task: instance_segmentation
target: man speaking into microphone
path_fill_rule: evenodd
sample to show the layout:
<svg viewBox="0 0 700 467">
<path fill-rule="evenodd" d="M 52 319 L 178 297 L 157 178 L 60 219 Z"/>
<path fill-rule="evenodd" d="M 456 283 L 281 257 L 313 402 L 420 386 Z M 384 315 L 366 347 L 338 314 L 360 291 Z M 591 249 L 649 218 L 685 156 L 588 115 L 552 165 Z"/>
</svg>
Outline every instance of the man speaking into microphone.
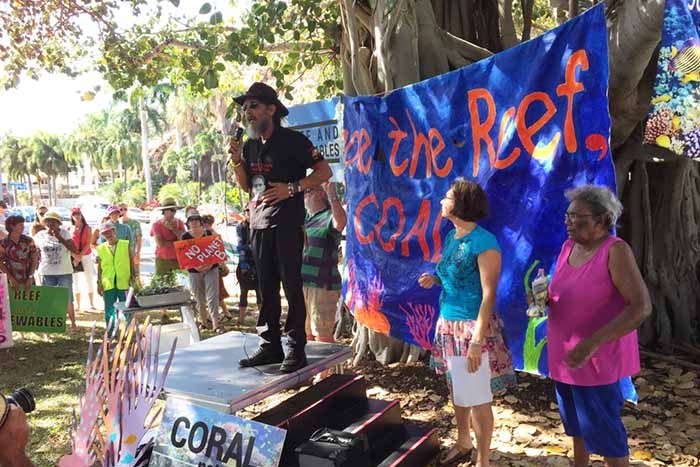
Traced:
<svg viewBox="0 0 700 467">
<path fill-rule="evenodd" d="M 307 137 L 296 131 L 281 127 L 281 119 L 290 112 L 280 101 L 276 91 L 266 84 L 255 82 L 245 94 L 234 99 L 242 107 L 249 139 L 243 145 L 240 139 L 232 139 L 229 147 L 230 161 L 240 186 L 250 194 L 250 222 L 252 247 L 262 299 L 257 325 L 263 342 L 255 354 L 238 362 L 243 367 L 280 363 L 282 372 L 291 373 L 305 366 L 307 361 L 304 349 L 306 344 L 305 324 L 306 316 L 301 272 L 304 238 L 303 227 L 305 219 L 304 191 L 318 186 L 330 179 L 333 171 Z M 281 344 L 281 317 L 280 281 L 283 287 L 288 304 L 288 312 L 285 328 L 287 335 L 287 350 L 284 354 Z M 308 168 L 312 172 L 306 176 Z"/>
</svg>

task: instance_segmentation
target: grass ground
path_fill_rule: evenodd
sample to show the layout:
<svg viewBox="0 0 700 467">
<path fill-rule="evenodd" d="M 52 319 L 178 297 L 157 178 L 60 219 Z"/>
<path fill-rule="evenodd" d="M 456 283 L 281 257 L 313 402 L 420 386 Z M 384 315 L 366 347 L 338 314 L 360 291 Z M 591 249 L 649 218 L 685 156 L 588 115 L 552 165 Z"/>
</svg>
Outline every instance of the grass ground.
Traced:
<svg viewBox="0 0 700 467">
<path fill-rule="evenodd" d="M 50 336 L 46 341 L 42 335 L 27 334 L 11 348 L 0 350 L 0 393 L 7 394 L 18 387 L 26 386 L 34 393 L 38 407 L 29 417 L 32 431 L 28 451 L 37 467 L 55 467 L 61 456 L 70 452 L 70 430 L 74 410 L 78 405 L 78 393 L 84 383 L 84 372 L 88 346 L 88 333 L 93 321 L 103 330 L 102 314 L 81 312 L 77 314 L 81 333 Z M 700 394 L 697 374 L 686 371 L 667 363 L 645 361 L 645 367 L 635 381 L 639 390 L 641 403 L 635 408 L 624 408 L 623 417 L 629 431 L 630 451 L 635 466 L 700 466 Z M 520 374 L 516 392 L 494 402 L 496 421 L 493 444 L 492 465 L 505 467 L 538 466 L 568 466 L 572 455 L 570 441 L 563 433 L 553 398 L 551 382 L 541 378 Z M 383 367 L 373 362 L 366 362 L 351 370 L 367 377 L 370 397 L 400 401 L 404 417 L 416 423 L 425 423 L 439 428 L 443 445 L 447 446 L 455 440 L 456 431 L 444 380 L 436 377 L 425 365 L 391 365 Z M 256 405 L 251 413 L 263 410 L 294 391 L 286 391 Z M 244 326 L 240 328 L 229 322 L 225 323 L 225 330 L 240 329 L 246 332 L 255 332 L 254 318 L 249 316 Z M 202 339 L 214 336 L 213 331 L 202 331 Z M 595 467 L 603 465 L 598 458 L 591 464 Z M 157 324 L 159 316 L 155 312 L 151 317 Z"/>
<path fill-rule="evenodd" d="M 104 331 L 104 322 L 102 311 L 96 312 L 77 312 L 77 319 L 81 331 L 74 334 L 59 334 L 45 335 L 25 332 L 21 340 L 16 340 L 13 347 L 0 350 L 0 393 L 8 395 L 14 390 L 20 387 L 26 387 L 33 393 L 36 400 L 36 409 L 29 417 L 31 428 L 31 435 L 28 451 L 32 459 L 38 467 L 55 467 L 60 457 L 70 451 L 70 429 L 73 419 L 73 410 L 78 408 L 78 392 L 83 390 L 90 329 L 93 323 L 97 324 L 99 337 Z M 253 318 L 249 316 L 243 328 L 233 327 L 233 321 L 225 324 L 225 330 L 241 329 L 254 332 Z M 200 331 L 202 340 L 216 335 L 209 330 Z M 151 313 L 151 322 L 158 323 L 159 313 Z M 173 318 L 177 313 L 170 313 Z"/>
</svg>

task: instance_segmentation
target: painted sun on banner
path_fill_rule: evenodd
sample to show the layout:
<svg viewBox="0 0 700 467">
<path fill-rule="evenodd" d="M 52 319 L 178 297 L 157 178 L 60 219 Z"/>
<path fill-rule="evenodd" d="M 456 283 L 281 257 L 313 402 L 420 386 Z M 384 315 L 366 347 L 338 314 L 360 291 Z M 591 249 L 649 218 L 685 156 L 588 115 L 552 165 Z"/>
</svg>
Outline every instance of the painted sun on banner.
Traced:
<svg viewBox="0 0 700 467">
<path fill-rule="evenodd" d="M 658 62 L 654 93 L 644 135 L 644 143 L 662 147 L 689 158 L 700 160 L 700 40 L 699 36 L 700 22 L 700 0 L 666 0 L 665 6 L 663 32 Z"/>
<path fill-rule="evenodd" d="M 348 197 L 348 218 L 344 297 L 358 321 L 375 330 L 429 349 L 439 312 L 439 289 L 422 289 L 416 280 L 424 272 L 434 274 L 444 237 L 452 227 L 440 217 L 440 201 L 456 178 L 463 177 L 480 182 L 488 194 L 491 214 L 482 225 L 496 236 L 502 251 L 503 263 L 496 308 L 505 325 L 505 336 L 517 368 L 548 375 L 546 352 L 546 318 L 528 318 L 525 285 L 536 268 L 552 270 L 565 237 L 564 214 L 568 205 L 563 192 L 575 186 L 591 183 L 615 187 L 614 169 L 609 148 L 610 121 L 607 95 L 608 73 L 607 36 L 602 3 L 573 20 L 533 40 L 462 69 L 396 90 L 386 96 L 346 97 L 344 117 L 345 174 Z"/>
</svg>

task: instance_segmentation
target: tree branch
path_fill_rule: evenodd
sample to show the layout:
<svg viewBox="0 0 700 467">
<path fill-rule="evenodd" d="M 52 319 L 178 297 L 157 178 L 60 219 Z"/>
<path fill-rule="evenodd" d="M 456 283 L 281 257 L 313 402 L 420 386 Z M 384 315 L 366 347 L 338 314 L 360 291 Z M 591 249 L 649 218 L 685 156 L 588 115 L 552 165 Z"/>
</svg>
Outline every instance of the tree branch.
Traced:
<svg viewBox="0 0 700 467">
<path fill-rule="evenodd" d="M 341 14 L 346 27 L 348 42 L 349 61 L 351 65 L 351 71 L 350 75 L 355 89 L 359 94 L 369 95 L 374 93 L 373 91 L 372 84 L 367 71 L 360 67 L 360 59 L 359 48 L 360 50 L 358 24 L 356 20 L 357 16 L 355 15 L 354 0 L 344 0 L 341 4 Z"/>
<path fill-rule="evenodd" d="M 532 18 L 533 16 L 533 9 L 535 1 L 533 0 L 523 0 L 522 4 L 523 24 L 523 28 L 521 41 L 524 42 L 531 38 L 531 32 L 533 24 Z M 539 27 L 541 30 L 546 31 L 546 29 Z"/>
<path fill-rule="evenodd" d="M 497 0 L 498 8 L 500 32 L 502 47 L 505 49 L 511 48 L 519 43 L 516 33 L 515 28 L 512 11 L 512 0 Z M 524 7 L 524 3 L 528 0 L 523 0 L 523 9 Z"/>
<path fill-rule="evenodd" d="M 452 50 L 457 51 L 463 57 L 473 62 L 492 56 L 494 54 L 487 49 L 481 47 L 472 43 L 459 38 L 440 28 L 438 28 L 438 34 L 445 44 L 446 48 Z"/>
<path fill-rule="evenodd" d="M 651 62 L 661 38 L 663 19 L 664 0 L 607 0 L 608 36 L 609 60 L 610 66 L 609 91 L 610 112 L 613 120 L 611 135 L 611 147 L 615 148 L 622 144 L 632 132 L 637 124 L 646 117 L 656 65 Z"/>
</svg>

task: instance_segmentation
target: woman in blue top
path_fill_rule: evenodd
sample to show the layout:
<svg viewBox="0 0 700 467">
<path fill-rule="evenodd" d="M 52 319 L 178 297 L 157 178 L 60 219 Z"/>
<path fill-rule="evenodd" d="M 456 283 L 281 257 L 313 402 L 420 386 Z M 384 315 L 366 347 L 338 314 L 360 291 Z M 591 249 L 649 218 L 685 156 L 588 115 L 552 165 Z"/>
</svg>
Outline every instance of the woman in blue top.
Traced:
<svg viewBox="0 0 700 467">
<path fill-rule="evenodd" d="M 443 217 L 451 221 L 455 228 L 447 234 L 435 275 L 424 273 L 417 280 L 424 289 L 441 285 L 440 304 L 440 317 L 437 324 L 435 341 L 431 354 L 431 364 L 439 374 L 446 374 L 456 415 L 458 434 L 457 443 L 439 459 L 439 465 L 451 465 L 470 460 L 474 450 L 470 434 L 470 421 L 474 428 L 477 451 L 477 467 L 488 467 L 490 447 L 494 423 L 491 405 L 493 393 L 503 393 L 507 387 L 516 384 L 510 355 L 501 336 L 502 323 L 494 311 L 497 288 L 501 267 L 500 248 L 494 235 L 476 224 L 488 215 L 488 201 L 485 191 L 476 183 L 460 179 L 454 182 L 441 203 Z"/>
</svg>

